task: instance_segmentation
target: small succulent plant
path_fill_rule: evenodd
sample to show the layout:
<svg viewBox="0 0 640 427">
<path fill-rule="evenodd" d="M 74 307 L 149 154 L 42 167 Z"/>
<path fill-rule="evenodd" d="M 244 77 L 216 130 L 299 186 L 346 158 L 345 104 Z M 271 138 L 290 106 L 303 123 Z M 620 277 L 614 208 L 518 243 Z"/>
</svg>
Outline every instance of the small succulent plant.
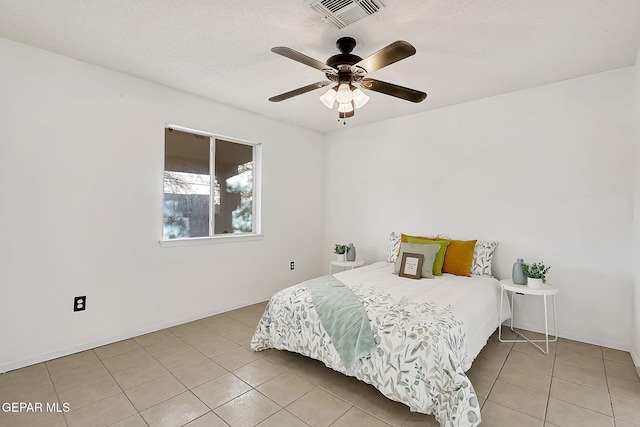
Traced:
<svg viewBox="0 0 640 427">
<path fill-rule="evenodd" d="M 530 264 L 522 263 L 522 269 L 525 275 L 530 278 L 538 279 L 542 279 L 542 283 L 546 283 L 546 275 L 551 267 L 546 265 L 542 262 L 538 262 Z"/>
<path fill-rule="evenodd" d="M 344 254 L 346 253 L 348 249 L 348 245 L 339 244 L 335 244 L 335 246 L 334 253 L 339 254 Z"/>
</svg>

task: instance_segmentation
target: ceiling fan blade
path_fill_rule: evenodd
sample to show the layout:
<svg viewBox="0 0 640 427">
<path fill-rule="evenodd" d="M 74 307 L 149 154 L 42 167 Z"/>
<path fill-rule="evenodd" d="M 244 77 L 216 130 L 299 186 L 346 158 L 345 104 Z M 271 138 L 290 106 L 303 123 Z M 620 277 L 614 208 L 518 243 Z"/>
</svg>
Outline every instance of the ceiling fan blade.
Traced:
<svg viewBox="0 0 640 427">
<path fill-rule="evenodd" d="M 269 98 L 269 101 L 274 102 L 279 102 L 290 98 L 299 95 L 303 94 L 310 91 L 324 87 L 328 85 L 333 84 L 329 81 L 321 81 L 302 87 L 301 87 L 285 93 Z"/>
<path fill-rule="evenodd" d="M 287 47 L 273 47 L 271 51 L 278 54 L 293 60 L 304 64 L 322 71 L 333 68 L 315 59 Z"/>
<path fill-rule="evenodd" d="M 366 78 L 361 81 L 360 85 L 362 88 L 374 91 L 406 100 L 416 103 L 423 101 L 427 97 L 426 93 L 416 90 L 389 83 L 374 79 Z"/>
<path fill-rule="evenodd" d="M 366 58 L 363 59 L 351 67 L 354 72 L 356 67 L 363 68 L 368 73 L 378 70 L 384 67 L 406 58 L 415 54 L 416 50 L 411 44 L 405 41 L 397 41 L 392 43 Z"/>
</svg>

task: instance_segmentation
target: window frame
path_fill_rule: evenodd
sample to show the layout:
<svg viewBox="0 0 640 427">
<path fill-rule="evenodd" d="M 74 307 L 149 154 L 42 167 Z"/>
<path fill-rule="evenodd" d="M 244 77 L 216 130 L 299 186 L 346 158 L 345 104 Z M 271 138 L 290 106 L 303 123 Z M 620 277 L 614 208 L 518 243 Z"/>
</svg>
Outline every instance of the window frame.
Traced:
<svg viewBox="0 0 640 427">
<path fill-rule="evenodd" d="M 163 209 L 160 209 L 161 221 L 161 226 L 159 243 L 161 247 L 173 247 L 249 241 L 261 240 L 263 237 L 261 225 L 261 188 L 262 154 L 262 144 L 251 141 L 186 127 L 167 123 L 163 130 L 171 129 L 208 137 L 210 142 L 209 171 L 211 176 L 210 195 L 210 207 L 209 236 L 168 239 L 164 239 L 164 220 Z M 213 201 L 213 184 L 215 177 L 215 145 L 216 139 L 252 147 L 253 161 L 252 225 L 253 231 L 249 233 L 212 235 L 213 231 L 213 210 L 215 209 Z M 162 186 L 162 206 L 164 206 L 164 180 L 161 180 Z M 165 171 L 164 156 L 163 157 L 163 176 Z"/>
</svg>

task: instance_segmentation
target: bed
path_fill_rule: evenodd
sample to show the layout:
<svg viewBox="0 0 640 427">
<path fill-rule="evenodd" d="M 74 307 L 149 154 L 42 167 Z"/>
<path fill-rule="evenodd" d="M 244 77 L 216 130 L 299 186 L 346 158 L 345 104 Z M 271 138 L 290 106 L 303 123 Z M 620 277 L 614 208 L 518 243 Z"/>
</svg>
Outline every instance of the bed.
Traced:
<svg viewBox="0 0 640 427">
<path fill-rule="evenodd" d="M 406 404 L 412 411 L 434 415 L 442 426 L 476 426 L 481 422 L 480 407 L 473 386 L 465 374 L 497 326 L 499 313 L 499 282 L 494 277 L 474 275 L 467 277 L 444 273 L 431 279 L 414 280 L 394 274 L 394 263 L 378 262 L 373 264 L 306 282 L 284 289 L 271 298 L 252 338 L 251 347 L 255 352 L 271 348 L 295 352 L 321 361 L 330 368 L 370 384 L 390 399 Z M 312 297 L 329 289 L 329 300 L 340 301 L 349 299 L 331 294 L 335 288 L 354 296 L 363 310 L 366 327 L 350 331 L 351 337 L 336 338 L 334 328 L 345 323 L 337 320 L 333 326 L 327 324 L 324 303 Z M 358 353 L 359 349 L 347 349 L 346 356 L 343 341 L 354 342 L 356 348 L 367 333 L 371 334 L 372 343 L 368 351 Z M 331 312 L 329 316 L 335 317 L 337 312 Z M 508 306 L 503 312 L 510 313 Z"/>
</svg>

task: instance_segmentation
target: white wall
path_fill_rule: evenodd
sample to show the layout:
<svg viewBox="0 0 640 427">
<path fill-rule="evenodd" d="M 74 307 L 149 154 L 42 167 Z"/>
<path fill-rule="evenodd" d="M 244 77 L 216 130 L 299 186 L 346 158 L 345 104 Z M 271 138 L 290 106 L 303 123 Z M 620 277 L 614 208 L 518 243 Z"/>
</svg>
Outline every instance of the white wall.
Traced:
<svg viewBox="0 0 640 427">
<path fill-rule="evenodd" d="M 324 170 L 320 160 L 324 155 L 322 135 L 77 61 L 0 39 L 1 72 L 0 77 L 0 224 L 0 323 L 1 327 L 0 372 L 76 351 L 267 299 L 275 291 L 321 273 L 321 244 L 323 219 Z M 162 188 L 165 122 L 263 143 L 263 239 L 259 241 L 161 249 L 159 242 L 162 225 Z M 87 295 L 87 311 L 73 314 L 73 296 Z M 291 260 L 296 261 L 296 271 L 288 270 Z"/>
<path fill-rule="evenodd" d="M 634 68 L 635 115 L 634 120 L 636 125 L 635 128 L 634 161 L 633 165 L 634 171 L 634 248 L 632 264 L 635 268 L 634 295 L 634 326 L 633 347 L 631 353 L 640 376 L 640 51 L 639 49 Z"/>
<path fill-rule="evenodd" d="M 354 242 L 360 255 L 370 262 L 385 259 L 389 231 L 428 235 L 440 233 L 459 239 L 499 240 L 493 272 L 497 278 L 510 278 L 513 262 L 519 257 L 531 262 L 541 260 L 552 266 L 548 279 L 560 288 L 557 313 L 561 336 L 626 350 L 631 349 L 633 277 L 630 255 L 632 248 L 632 153 L 633 147 L 632 96 L 633 67 L 627 68 L 378 123 L 326 135 L 326 205 L 325 258 L 329 257 L 333 242 Z M 543 331 L 540 300 L 530 298 L 521 314 L 520 326 Z"/>
<path fill-rule="evenodd" d="M 265 299 L 279 289 L 324 272 L 334 242 L 355 242 L 359 256 L 371 261 L 385 259 L 388 232 L 441 233 L 457 238 L 499 239 L 494 272 L 498 278 L 508 277 L 514 259 L 543 260 L 553 266 L 549 279 L 561 288 L 559 299 L 560 335 L 628 350 L 632 348 L 634 282 L 635 286 L 635 361 L 640 352 L 640 272 L 633 270 L 630 254 L 633 241 L 640 248 L 640 176 L 631 172 L 640 170 L 640 138 L 633 139 L 631 82 L 640 82 L 638 66 L 330 134 L 321 135 L 97 67 L 0 39 L 0 56 L 3 66 L 0 78 L 0 201 L 0 322 L 1 326 L 0 372 Z M 164 123 L 168 122 L 264 143 L 262 241 L 160 249 Z M 88 311 L 72 313 L 72 298 L 77 295 L 88 295 Z M 538 329 L 536 303 L 530 303 L 523 314 Z M 636 237 L 632 237 L 633 194 L 636 208 Z M 542 200 L 542 206 L 530 207 L 529 200 Z M 296 260 L 296 271 L 288 270 L 290 260 Z"/>
</svg>

